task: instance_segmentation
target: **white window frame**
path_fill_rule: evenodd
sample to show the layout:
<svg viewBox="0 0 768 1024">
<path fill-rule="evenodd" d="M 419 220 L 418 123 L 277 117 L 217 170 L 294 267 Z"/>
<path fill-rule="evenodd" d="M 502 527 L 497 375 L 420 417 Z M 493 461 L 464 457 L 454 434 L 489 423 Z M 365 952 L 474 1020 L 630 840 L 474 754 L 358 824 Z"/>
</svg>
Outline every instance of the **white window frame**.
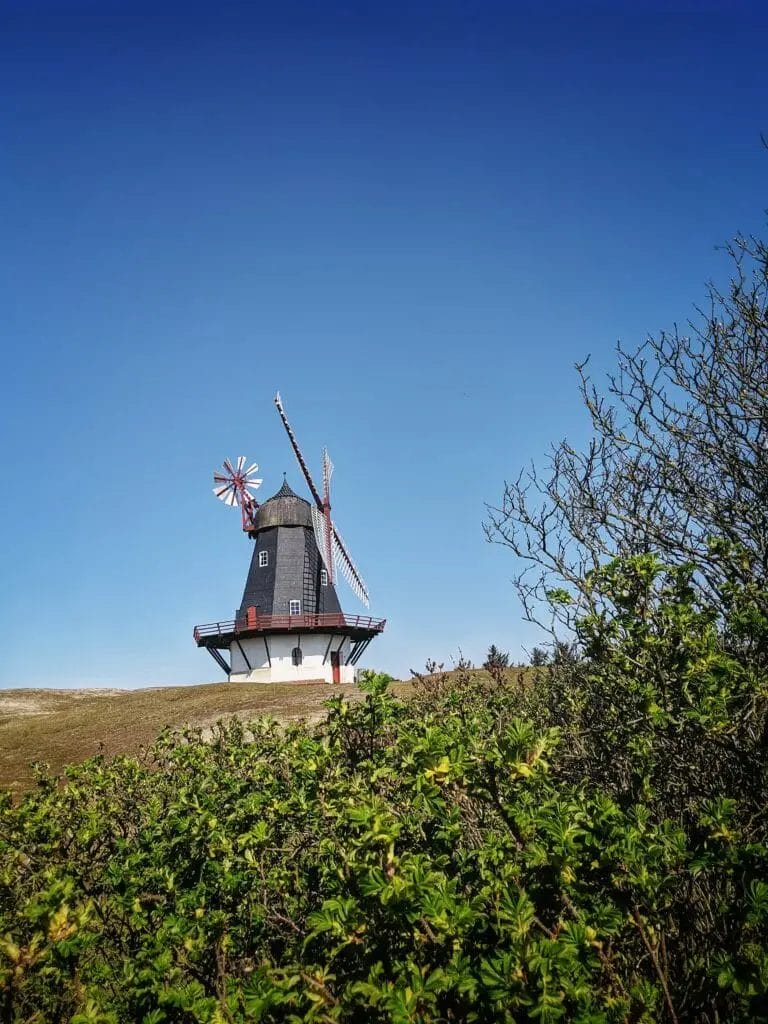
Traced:
<svg viewBox="0 0 768 1024">
<path fill-rule="evenodd" d="M 269 552 L 266 550 L 261 550 L 259 553 L 259 568 L 267 567 L 269 563 Z"/>
<path fill-rule="evenodd" d="M 289 616 L 301 615 L 301 601 L 298 599 L 290 599 L 289 602 Z"/>
<path fill-rule="evenodd" d="M 320 578 L 321 586 L 328 586 L 328 574 L 327 569 L 321 568 Z"/>
</svg>

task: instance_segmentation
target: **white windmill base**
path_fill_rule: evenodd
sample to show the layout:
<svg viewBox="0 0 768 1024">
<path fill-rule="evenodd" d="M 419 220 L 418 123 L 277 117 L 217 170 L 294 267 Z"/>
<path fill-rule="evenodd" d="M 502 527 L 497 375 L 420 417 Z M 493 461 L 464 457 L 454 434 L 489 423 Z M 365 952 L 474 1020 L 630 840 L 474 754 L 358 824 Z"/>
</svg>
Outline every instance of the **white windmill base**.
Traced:
<svg viewBox="0 0 768 1024">
<path fill-rule="evenodd" d="M 349 638 L 336 635 L 319 633 L 300 635 L 288 634 L 242 638 L 232 644 L 229 651 L 231 668 L 229 678 L 233 682 L 271 683 L 323 681 L 329 683 L 354 684 L 359 669 L 356 665 L 345 664 L 350 655 L 352 645 Z M 301 664 L 295 664 L 294 650 L 298 647 L 301 651 Z"/>
</svg>

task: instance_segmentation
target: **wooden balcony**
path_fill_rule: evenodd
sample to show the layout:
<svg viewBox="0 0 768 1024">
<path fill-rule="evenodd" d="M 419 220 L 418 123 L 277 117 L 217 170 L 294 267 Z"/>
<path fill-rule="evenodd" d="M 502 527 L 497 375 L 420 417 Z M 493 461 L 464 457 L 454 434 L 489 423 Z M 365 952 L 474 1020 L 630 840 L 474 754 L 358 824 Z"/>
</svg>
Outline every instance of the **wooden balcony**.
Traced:
<svg viewBox="0 0 768 1024">
<path fill-rule="evenodd" d="M 199 647 L 227 649 L 234 639 L 276 633 L 305 633 L 314 632 L 346 635 L 355 640 L 373 636 L 383 631 L 387 620 L 373 618 L 369 616 L 349 615 L 341 613 L 326 614 L 272 615 L 255 615 L 255 609 L 249 609 L 248 615 L 238 619 L 195 626 L 193 633 L 195 641 Z"/>
</svg>

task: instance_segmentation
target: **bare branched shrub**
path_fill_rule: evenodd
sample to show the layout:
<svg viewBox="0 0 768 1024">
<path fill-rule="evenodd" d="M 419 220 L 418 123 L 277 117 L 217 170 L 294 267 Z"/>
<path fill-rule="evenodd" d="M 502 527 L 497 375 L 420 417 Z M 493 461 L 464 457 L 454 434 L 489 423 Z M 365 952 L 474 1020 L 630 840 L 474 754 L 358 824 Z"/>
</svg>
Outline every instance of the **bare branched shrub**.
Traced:
<svg viewBox="0 0 768 1024">
<path fill-rule="evenodd" d="M 763 584 L 768 580 L 768 530 L 765 513 L 768 502 L 768 247 L 757 239 L 738 238 L 726 248 L 734 270 L 727 290 L 708 286 L 709 304 L 683 334 L 677 328 L 650 338 L 634 352 L 618 346 L 618 367 L 603 394 L 589 377 L 586 361 L 577 366 L 581 396 L 591 418 L 592 438 L 583 450 L 576 450 L 565 440 L 554 446 L 544 468 L 531 467 L 505 486 L 500 506 L 489 507 L 485 528 L 488 539 L 508 546 L 523 563 L 514 582 L 528 619 L 542 624 L 542 601 L 554 608 L 555 620 L 571 625 L 576 616 L 595 609 L 588 574 L 611 557 L 656 552 L 669 564 L 696 563 L 698 570 L 695 583 L 708 597 L 722 598 L 723 589 L 735 581 Z"/>
</svg>

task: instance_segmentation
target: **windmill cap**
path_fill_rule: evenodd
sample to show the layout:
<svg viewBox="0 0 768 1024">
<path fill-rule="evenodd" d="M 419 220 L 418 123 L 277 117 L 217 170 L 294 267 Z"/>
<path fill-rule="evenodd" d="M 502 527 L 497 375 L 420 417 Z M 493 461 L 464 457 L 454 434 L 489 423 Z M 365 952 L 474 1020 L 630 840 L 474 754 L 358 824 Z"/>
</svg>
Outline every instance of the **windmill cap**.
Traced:
<svg viewBox="0 0 768 1024">
<path fill-rule="evenodd" d="M 297 526 L 312 527 L 310 503 L 295 493 L 285 479 L 279 490 L 270 498 L 260 505 L 256 517 L 256 530 L 277 526 Z"/>
</svg>

